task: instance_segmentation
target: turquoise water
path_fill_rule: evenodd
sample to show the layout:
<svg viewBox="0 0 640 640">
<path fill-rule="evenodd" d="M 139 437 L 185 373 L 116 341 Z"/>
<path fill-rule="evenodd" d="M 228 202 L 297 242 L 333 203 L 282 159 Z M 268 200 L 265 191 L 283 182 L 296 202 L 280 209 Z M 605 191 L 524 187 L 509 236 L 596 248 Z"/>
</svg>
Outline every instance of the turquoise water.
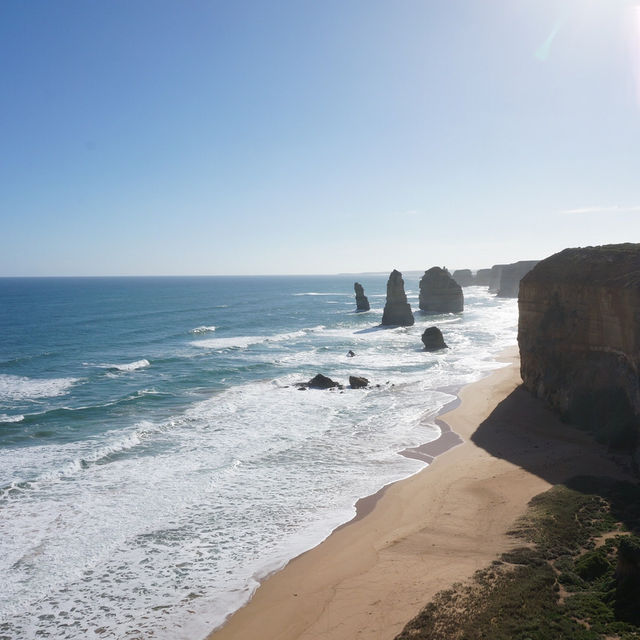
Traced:
<svg viewBox="0 0 640 640">
<path fill-rule="evenodd" d="M 452 390 L 498 366 L 493 357 L 516 340 L 517 308 L 515 300 L 498 300 L 481 287 L 465 288 L 465 312 L 459 315 L 417 316 L 414 328 L 379 329 L 387 276 L 359 275 L 373 310 L 354 314 L 353 276 L 264 277 L 0 279 L 0 569 L 4 578 L 0 598 L 0 638 L 84 638 L 97 632 L 100 638 L 199 638 L 247 600 L 262 576 L 323 539 L 333 528 L 353 516 L 355 500 L 422 468 L 424 463 L 398 455 L 399 450 L 437 438 L 434 416 L 452 397 Z M 349 374 L 369 377 L 372 388 L 340 392 L 298 391 L 292 384 L 320 372 L 346 383 Z M 441 328 L 451 349 L 432 355 L 421 350 L 420 333 L 434 323 Z M 419 274 L 404 274 L 409 300 L 416 310 Z"/>
</svg>

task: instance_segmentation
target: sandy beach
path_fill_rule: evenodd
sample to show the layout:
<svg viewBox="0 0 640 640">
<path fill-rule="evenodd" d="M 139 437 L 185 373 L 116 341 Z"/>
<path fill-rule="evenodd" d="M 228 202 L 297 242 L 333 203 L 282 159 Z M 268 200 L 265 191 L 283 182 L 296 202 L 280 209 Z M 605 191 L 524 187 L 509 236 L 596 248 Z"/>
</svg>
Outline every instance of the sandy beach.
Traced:
<svg viewBox="0 0 640 640">
<path fill-rule="evenodd" d="M 625 477 L 623 472 L 586 434 L 560 423 L 543 405 L 520 387 L 519 357 L 515 346 L 501 355 L 509 365 L 462 389 L 459 406 L 440 417 L 452 430 L 445 429 L 442 439 L 420 448 L 419 455 L 435 458 L 428 468 L 394 485 L 359 503 L 357 518 L 333 532 L 323 543 L 291 561 L 284 569 L 265 580 L 249 603 L 209 636 L 209 640 L 315 640 L 392 639 L 435 593 L 467 578 L 515 544 L 507 533 L 533 496 L 574 475 L 585 474 Z"/>
</svg>

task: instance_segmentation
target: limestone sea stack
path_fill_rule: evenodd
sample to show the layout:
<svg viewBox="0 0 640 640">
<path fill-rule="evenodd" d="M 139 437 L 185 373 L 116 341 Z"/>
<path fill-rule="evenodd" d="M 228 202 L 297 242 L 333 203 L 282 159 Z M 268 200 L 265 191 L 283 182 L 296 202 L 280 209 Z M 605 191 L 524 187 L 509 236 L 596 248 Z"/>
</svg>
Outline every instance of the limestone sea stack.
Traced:
<svg viewBox="0 0 640 640">
<path fill-rule="evenodd" d="M 520 286 L 518 339 L 521 358 L 521 374 L 525 387 L 539 397 L 545 399 L 564 419 L 593 431 L 598 439 L 616 448 L 626 449 L 635 456 L 636 464 L 640 463 L 638 452 L 640 424 L 640 244 L 621 244 L 565 250 L 542 261 L 522 279 Z"/>
<path fill-rule="evenodd" d="M 453 279 L 462 287 L 471 286 L 475 284 L 474 277 L 470 269 L 461 269 L 459 270 L 455 270 L 452 275 Z"/>
<path fill-rule="evenodd" d="M 359 283 L 355 281 L 354 288 L 356 301 L 357 311 L 370 311 L 370 305 L 368 299 L 364 294 L 363 286 Z"/>
<path fill-rule="evenodd" d="M 425 350 L 430 352 L 439 350 L 447 347 L 442 334 L 439 328 L 434 326 L 426 328 L 421 337 Z"/>
<path fill-rule="evenodd" d="M 381 325 L 388 325 L 411 326 L 414 324 L 414 317 L 406 296 L 404 288 L 404 283 L 401 273 L 394 269 L 391 273 L 387 285 L 387 295 Z"/>
<path fill-rule="evenodd" d="M 491 281 L 491 268 L 485 268 L 483 269 L 479 269 L 475 275 L 475 284 L 479 286 L 489 286 Z"/>
<path fill-rule="evenodd" d="M 419 306 L 421 310 L 431 313 L 447 313 L 451 312 L 456 313 L 463 311 L 464 303 L 464 299 L 461 286 L 454 280 L 446 269 L 438 267 L 433 267 L 426 271 L 420 282 L 420 287 Z"/>
<path fill-rule="evenodd" d="M 498 292 L 500 288 L 500 285 L 502 270 L 507 265 L 501 264 L 491 266 L 490 275 L 489 292 L 494 294 Z"/>
<path fill-rule="evenodd" d="M 512 264 L 504 265 L 501 271 L 499 288 L 497 292 L 497 297 L 510 298 L 517 298 L 521 279 L 539 262 L 535 260 L 533 261 L 520 261 Z"/>
</svg>

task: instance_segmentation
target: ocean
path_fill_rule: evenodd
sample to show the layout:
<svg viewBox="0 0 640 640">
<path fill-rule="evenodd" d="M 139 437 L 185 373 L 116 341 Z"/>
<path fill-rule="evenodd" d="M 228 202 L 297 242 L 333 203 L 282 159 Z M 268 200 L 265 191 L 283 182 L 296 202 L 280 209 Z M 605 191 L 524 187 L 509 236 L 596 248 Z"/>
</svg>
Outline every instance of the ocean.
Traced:
<svg viewBox="0 0 640 640">
<path fill-rule="evenodd" d="M 0 640 L 54 639 L 199 639 L 249 599 L 260 579 L 303 551 L 321 542 L 334 528 L 354 517 L 356 500 L 424 468 L 425 463 L 398 453 L 439 437 L 435 416 L 454 398 L 456 390 L 502 365 L 494 359 L 502 349 L 517 342 L 517 301 L 492 297 L 485 287 L 465 287 L 465 313 L 426 316 L 417 311 L 419 273 L 403 275 L 417 324 L 407 328 L 379 328 L 388 275 L 250 277 L 0 278 Z M 349 375 L 365 376 L 372 383 L 366 390 L 300 391 L 293 383 L 309 379 L 319 372 L 347 385 Z M 422 351 L 421 331 L 434 324 L 442 330 L 449 349 L 434 353 Z M 372 311 L 355 314 L 354 280 L 363 283 Z"/>
</svg>

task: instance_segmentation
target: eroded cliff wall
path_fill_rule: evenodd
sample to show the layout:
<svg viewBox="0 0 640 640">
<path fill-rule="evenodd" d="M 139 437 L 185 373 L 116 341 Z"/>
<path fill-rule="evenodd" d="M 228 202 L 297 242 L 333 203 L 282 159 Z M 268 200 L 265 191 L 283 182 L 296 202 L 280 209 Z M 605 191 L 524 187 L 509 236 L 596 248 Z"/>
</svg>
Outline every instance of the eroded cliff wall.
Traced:
<svg viewBox="0 0 640 640">
<path fill-rule="evenodd" d="M 520 284 L 518 337 L 521 359 L 521 372 L 525 387 L 545 400 L 567 420 L 592 430 L 598 439 L 614 447 L 635 451 L 636 462 L 640 461 L 637 448 L 640 441 L 640 244 L 621 244 L 565 250 L 542 261 L 522 279 Z"/>
</svg>

